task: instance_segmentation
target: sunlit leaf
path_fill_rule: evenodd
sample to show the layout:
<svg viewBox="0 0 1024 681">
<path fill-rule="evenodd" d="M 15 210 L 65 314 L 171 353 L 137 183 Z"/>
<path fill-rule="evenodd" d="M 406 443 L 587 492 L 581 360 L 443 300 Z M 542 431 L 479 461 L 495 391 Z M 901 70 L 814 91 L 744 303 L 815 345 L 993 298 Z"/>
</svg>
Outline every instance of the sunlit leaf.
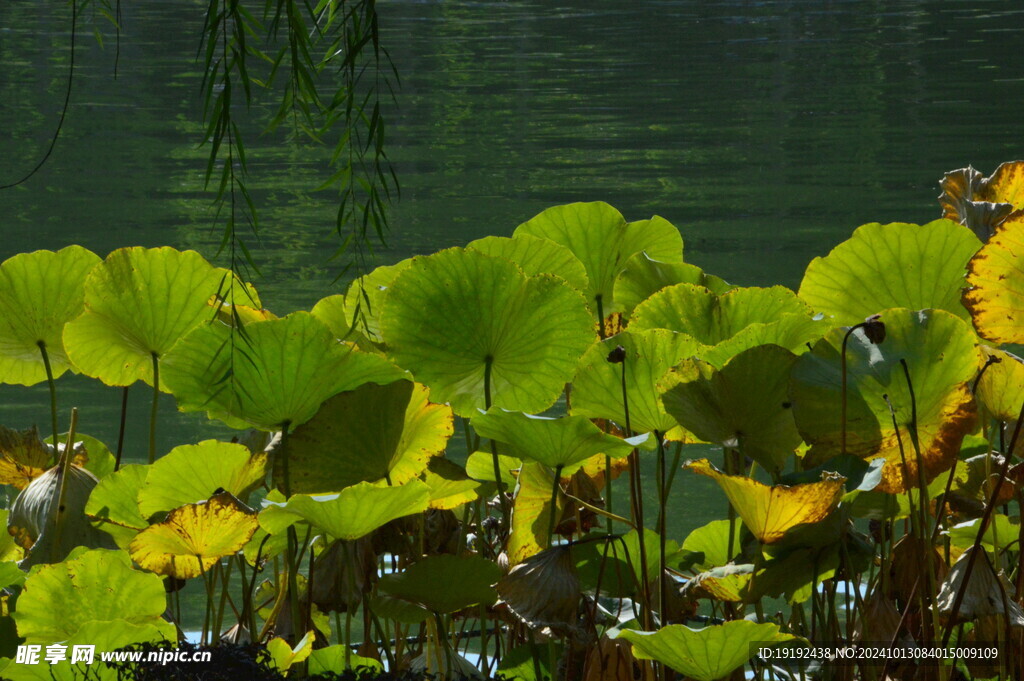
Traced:
<svg viewBox="0 0 1024 681">
<path fill-rule="evenodd" d="M 585 293 L 588 304 L 596 311 L 599 307 L 606 314 L 617 310 L 613 298 L 614 283 L 630 258 L 637 253 L 646 252 L 651 258 L 666 262 L 682 262 L 683 243 L 677 227 L 656 215 L 650 219 L 628 223 L 616 209 L 602 202 L 568 204 L 549 208 L 516 228 L 514 236 L 529 235 L 550 239 L 568 248 L 584 265 L 588 278 L 588 286 Z"/>
<path fill-rule="evenodd" d="M 79 553 L 62 563 L 40 566 L 29 574 L 19 599 L 15 616 L 19 634 L 33 642 L 44 643 L 67 640 L 87 623 L 123 620 L 133 624 L 158 624 L 166 608 L 166 596 L 162 580 L 157 575 L 133 569 L 127 553 L 122 551 L 93 550 Z"/>
<path fill-rule="evenodd" d="M 490 405 L 536 413 L 551 407 L 572 375 L 578 360 L 591 341 L 594 324 L 580 294 L 559 278 L 548 274 L 527 277 L 514 263 L 470 250 L 448 249 L 427 257 L 415 258 L 412 265 L 396 278 L 385 301 L 381 321 L 382 332 L 392 358 L 430 388 L 433 400 L 450 402 L 455 413 L 469 416 Z"/>
<path fill-rule="evenodd" d="M 963 304 L 970 312 L 975 330 L 984 338 L 1001 343 L 1024 343 L 1024 326 L 1021 322 L 1024 317 L 1024 215 L 1020 219 L 1008 220 L 998 228 L 994 236 L 977 253 L 969 263 L 967 281 L 970 287 L 963 293 Z"/>
<path fill-rule="evenodd" d="M 879 491 L 898 492 L 918 485 L 917 460 L 910 427 L 915 410 L 901 360 L 906 362 L 916 403 L 916 424 L 926 484 L 953 464 L 964 435 L 972 429 L 975 419 L 975 406 L 967 384 L 975 375 L 981 362 L 974 335 L 964 322 L 946 311 L 893 309 L 881 314 L 887 334 L 879 346 L 872 343 L 860 328 L 850 336 L 847 348 L 847 399 L 846 452 L 867 459 L 882 457 L 886 460 Z M 833 330 L 810 351 L 799 358 L 793 370 L 791 389 L 795 421 L 805 440 L 813 446 L 804 459 L 813 464 L 842 453 L 842 378 L 840 352 L 846 329 Z M 894 428 L 889 402 L 895 411 L 896 424 Z"/>
<path fill-rule="evenodd" d="M 984 358 L 994 360 L 984 371 L 978 384 L 975 395 L 980 405 L 984 407 L 991 416 L 999 420 L 1010 422 L 1015 421 L 1019 417 L 1024 396 L 1024 360 L 1013 354 L 983 344 L 979 346 Z"/>
<path fill-rule="evenodd" d="M 149 523 L 139 510 L 138 497 L 139 491 L 144 485 L 151 468 L 145 465 L 127 464 L 105 478 L 93 489 L 85 508 L 86 515 L 98 522 L 97 526 L 113 534 L 116 539 L 124 535 L 116 531 L 111 525 L 137 531 L 147 528 Z"/>
<path fill-rule="evenodd" d="M 969 227 L 981 240 L 987 240 L 999 225 L 1008 220 L 1019 219 L 1024 208 L 1024 162 L 1015 161 L 1001 164 L 992 175 L 986 178 L 971 166 L 945 173 L 939 184 L 943 191 L 938 200 L 944 212 L 943 217 Z"/>
<path fill-rule="evenodd" d="M 288 471 L 292 493 L 326 493 L 365 481 L 371 482 L 387 478 L 394 484 L 400 485 L 422 473 L 431 459 L 442 452 L 453 432 L 453 417 L 450 407 L 429 402 L 426 387 L 408 381 L 397 381 L 386 385 L 367 384 L 328 399 L 311 420 L 296 429 L 288 439 Z M 275 483 L 283 489 L 284 466 L 276 466 Z"/>
<path fill-rule="evenodd" d="M 208 410 L 210 414 L 234 424 L 242 422 L 263 430 L 274 431 L 286 425 L 293 428 L 309 420 L 328 397 L 368 382 L 388 383 L 403 377 L 403 372 L 379 356 L 355 350 L 336 341 L 328 328 L 308 312 L 295 312 L 284 318 L 247 324 L 244 335 L 232 335 L 230 327 L 218 322 L 201 325 L 188 335 L 164 360 L 162 377 L 184 411 Z"/>
<path fill-rule="evenodd" d="M 89 272 L 101 259 L 94 254 L 76 244 L 55 252 L 43 250 L 15 255 L 0 264 L 0 383 L 32 385 L 47 379 L 40 343 L 45 347 L 54 377 L 61 376 L 70 366 L 62 336 L 65 324 L 79 315 L 83 310 L 84 282 Z"/>
<path fill-rule="evenodd" d="M 702 440 L 737 449 L 769 470 L 779 471 L 802 441 L 794 423 L 789 400 L 789 375 L 797 358 L 791 352 L 774 345 L 762 345 L 745 351 L 734 357 L 719 370 L 700 360 L 685 360 L 665 379 L 662 400 L 666 412 L 681 425 Z"/>
<path fill-rule="evenodd" d="M 553 472 L 544 465 L 534 462 L 525 462 L 522 467 L 518 476 L 512 510 L 511 529 L 506 550 L 510 565 L 514 565 L 537 553 L 549 545 L 551 536 L 550 532 L 551 518 L 553 513 L 560 518 L 563 501 L 562 495 L 557 495 L 553 507 L 552 502 L 552 492 L 555 482 Z"/>
<path fill-rule="evenodd" d="M 0 425 L 0 484 L 8 484 L 22 490 L 34 479 L 41 475 L 55 463 L 53 450 L 43 443 L 35 426 L 23 431 L 14 430 Z"/>
<path fill-rule="evenodd" d="M 741 549 L 740 531 L 743 525 L 739 523 L 723 519 L 713 521 L 692 531 L 683 542 L 682 548 L 694 552 L 704 553 L 704 559 L 697 564 L 697 568 L 704 569 L 723 566 L 732 561 Z"/>
<path fill-rule="evenodd" d="M 384 575 L 378 583 L 378 588 L 382 593 L 414 603 L 438 613 L 449 613 L 474 605 L 492 605 L 498 597 L 494 585 L 502 575 L 501 569 L 492 561 L 476 556 L 435 555 L 426 557 L 414 563 L 403 571 Z"/>
<path fill-rule="evenodd" d="M 209 499 L 217 490 L 223 490 L 243 500 L 249 490 L 263 481 L 268 457 L 264 454 L 253 455 L 244 445 L 213 440 L 207 440 L 195 445 L 180 445 L 150 466 L 147 478 L 137 497 L 139 512 L 146 518 L 157 512 Z"/>
<path fill-rule="evenodd" d="M 686 465 L 695 472 L 710 477 L 718 483 L 748 530 L 764 544 L 776 543 L 790 530 L 801 525 L 813 524 L 823 519 L 836 509 L 843 495 L 845 478 L 837 475 L 823 474 L 820 482 L 791 486 L 780 485 L 768 486 L 745 476 L 728 475 L 717 470 L 705 458 Z"/>
<path fill-rule="evenodd" d="M 967 263 L 982 245 L 970 230 L 948 220 L 938 220 L 921 226 L 903 223 L 884 224 L 872 223 L 857 228 L 852 237 L 835 248 L 824 258 L 815 258 L 807 268 L 798 293 L 815 311 L 834 316 L 837 323 L 851 325 L 889 308 L 943 309 L 967 320 L 968 315 L 960 301 Z"/>
<path fill-rule="evenodd" d="M 299 520 L 304 520 L 326 532 L 334 538 L 352 540 L 359 539 L 394 519 L 419 513 L 426 509 L 430 500 L 429 488 L 420 480 L 413 480 L 401 486 L 379 486 L 364 482 L 347 488 L 337 494 L 316 496 L 300 494 L 294 495 L 285 502 L 264 501 L 265 507 L 259 515 L 260 525 L 270 534 L 280 533 Z"/>
<path fill-rule="evenodd" d="M 334 672 L 339 673 L 348 668 L 353 668 L 367 667 L 378 670 L 383 670 L 381 663 L 373 658 L 363 657 L 350 652 L 346 659 L 346 646 L 337 644 L 313 650 L 308 659 L 308 673 L 313 676 Z"/>
<path fill-rule="evenodd" d="M 589 417 L 611 419 L 624 428 L 626 423 L 622 384 L 624 370 L 630 419 L 629 424 L 633 431 L 641 433 L 655 431 L 666 434 L 677 426 L 676 420 L 666 413 L 660 399 L 657 386 L 671 368 L 685 358 L 698 354 L 703 346 L 689 336 L 662 329 L 653 329 L 645 331 L 628 330 L 604 341 L 595 343 L 585 354 L 573 384 L 571 412 Z M 609 363 L 608 354 L 618 346 L 625 348 L 625 357 L 623 363 Z"/>
<path fill-rule="evenodd" d="M 432 457 L 421 478 L 430 489 L 430 508 L 446 510 L 457 508 L 480 497 L 480 489 L 484 484 L 469 477 L 465 469 L 445 457 Z"/>
<path fill-rule="evenodd" d="M 640 442 L 629 442 L 603 432 L 586 417 L 577 415 L 554 418 L 531 415 L 494 408 L 472 419 L 472 426 L 481 437 L 489 438 L 508 446 L 506 453 L 521 459 L 539 462 L 553 468 L 562 468 L 562 474 L 572 473 L 585 460 L 598 454 L 604 454 L 613 458 L 625 457 Z"/>
<path fill-rule="evenodd" d="M 523 233 L 513 238 L 490 236 L 470 242 L 466 247 L 494 257 L 499 257 L 516 263 L 526 275 L 553 274 L 565 279 L 570 285 L 582 292 L 586 292 L 589 281 L 583 264 L 569 248 L 552 240 Z"/>
<path fill-rule="evenodd" d="M 162 359 L 181 338 L 212 315 L 208 303 L 230 279 L 230 272 L 213 267 L 195 251 L 178 251 L 169 247 L 154 248 L 130 247 L 116 250 L 91 271 L 85 283 L 85 312 L 65 327 L 64 340 L 71 362 L 85 374 L 99 379 L 108 385 L 125 386 L 140 380 L 153 384 L 153 358 Z"/>
<path fill-rule="evenodd" d="M 313 631 L 308 631 L 298 642 L 293 649 L 283 638 L 276 637 L 267 642 L 267 649 L 271 658 L 271 665 L 285 673 L 290 667 L 307 659 L 312 654 L 315 637 Z"/>
<path fill-rule="evenodd" d="M 697 266 L 681 262 L 663 262 L 652 258 L 644 251 L 632 256 L 616 279 L 614 286 L 614 298 L 618 307 L 627 314 L 631 314 L 635 307 L 652 295 L 665 288 L 682 283 L 687 283 L 707 288 L 717 295 L 722 295 L 734 287 L 714 275 L 707 274 Z"/>
<path fill-rule="evenodd" d="M 725 678 L 748 661 L 754 652 L 753 642 L 765 647 L 799 639 L 793 635 L 782 633 L 777 625 L 769 623 L 756 623 L 746 620 L 737 620 L 696 630 L 682 625 L 669 625 L 655 632 L 624 630 L 618 636 L 632 642 L 634 655 L 641 659 L 654 659 L 697 681 L 718 681 Z"/>
<path fill-rule="evenodd" d="M 257 515 L 228 492 L 221 492 L 210 497 L 208 501 L 185 505 L 172 510 L 164 521 L 152 525 L 138 534 L 131 542 L 130 551 L 133 560 L 141 567 L 159 574 L 184 579 L 200 576 L 222 558 L 240 551 L 258 527 Z"/>
</svg>

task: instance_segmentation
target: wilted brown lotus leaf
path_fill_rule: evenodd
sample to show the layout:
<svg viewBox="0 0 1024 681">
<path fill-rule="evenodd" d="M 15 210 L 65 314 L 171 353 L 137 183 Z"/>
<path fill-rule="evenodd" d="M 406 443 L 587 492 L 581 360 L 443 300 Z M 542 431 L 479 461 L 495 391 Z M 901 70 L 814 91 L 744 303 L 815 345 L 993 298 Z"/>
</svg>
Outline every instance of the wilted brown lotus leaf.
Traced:
<svg viewBox="0 0 1024 681">
<path fill-rule="evenodd" d="M 31 481 L 19 494 L 12 505 L 7 522 L 7 531 L 26 552 L 26 557 L 19 564 L 24 570 L 36 564 L 62 561 L 75 547 L 84 546 L 95 548 L 117 548 L 110 535 L 93 527 L 84 512 L 87 501 L 98 481 L 92 473 L 73 464 L 68 467 L 61 530 L 58 537 L 54 527 L 54 509 L 60 493 L 60 467 L 54 466 Z"/>
<path fill-rule="evenodd" d="M 853 640 L 858 641 L 887 642 L 895 640 L 899 642 L 897 635 L 901 628 L 901 615 L 892 600 L 880 589 L 876 589 L 864 600 L 864 617 L 856 622 Z"/>
<path fill-rule="evenodd" d="M 966 589 L 957 614 L 957 621 L 971 620 L 993 615 L 1006 615 L 1013 627 L 1024 627 L 1024 610 L 1013 599 L 1014 588 L 1002 573 L 997 574 L 986 551 L 981 547 L 973 546 L 962 554 L 943 581 L 937 599 L 938 611 L 947 618 L 951 615 L 954 601 L 958 592 L 964 588 L 964 582 L 967 577 Z M 969 579 L 966 573 L 970 556 L 977 551 L 981 553 L 975 557 Z"/>
<path fill-rule="evenodd" d="M 927 591 L 929 579 L 925 561 L 930 556 L 933 566 L 936 583 L 943 582 L 949 569 L 936 548 L 928 541 L 906 534 L 893 546 L 890 572 L 891 578 L 890 587 L 892 591 L 889 596 L 897 599 L 907 607 Z"/>
<path fill-rule="evenodd" d="M 579 578 L 568 546 L 555 546 L 534 554 L 512 568 L 497 584 L 498 595 L 507 604 L 508 608 L 528 626 L 546 636 L 562 637 L 578 635 L 583 632 L 578 625 L 578 610 L 581 594 Z"/>
<path fill-rule="evenodd" d="M 605 636 L 600 639 L 596 645 L 592 647 L 587 657 L 583 672 L 583 681 L 648 681 L 653 678 L 652 666 L 637 661 L 632 653 L 631 645 L 623 638 L 611 639 Z"/>
<path fill-rule="evenodd" d="M 345 612 L 356 609 L 360 603 L 364 594 L 370 590 L 377 573 L 376 556 L 372 547 L 372 541 L 368 536 L 355 541 L 336 540 L 315 559 L 314 576 L 312 583 L 312 598 L 315 605 L 323 612 Z"/>
<path fill-rule="evenodd" d="M 999 472 L 1003 466 L 1004 457 L 1000 454 L 992 453 L 991 455 L 981 454 L 968 458 L 962 464 L 963 475 L 959 470 L 953 484 L 953 490 L 963 497 L 982 503 L 988 503 L 999 479 Z M 1017 484 L 1009 475 L 999 487 L 999 494 L 995 505 L 1001 505 L 1007 503 L 1016 496 Z"/>
<path fill-rule="evenodd" d="M 967 642 L 989 648 L 998 642 L 999 654 L 995 659 L 972 658 L 964 656 L 963 662 L 975 679 L 998 677 L 1001 672 L 1007 674 L 1002 678 L 1015 679 L 1024 678 L 1024 629 L 1014 627 L 1008 641 L 1006 634 L 1005 621 L 1001 616 L 989 615 L 977 618 L 973 628 L 965 637 Z M 1000 665 L 1005 665 L 1004 669 L 1000 669 Z"/>
<path fill-rule="evenodd" d="M 945 173 L 940 183 L 943 192 L 939 197 L 939 202 L 943 209 L 943 217 L 956 221 L 968 227 L 983 241 L 987 240 L 999 225 L 1018 214 L 1024 206 L 1024 162 L 1016 161 L 1000 165 L 990 177 L 984 178 L 981 173 L 970 166 Z"/>
</svg>

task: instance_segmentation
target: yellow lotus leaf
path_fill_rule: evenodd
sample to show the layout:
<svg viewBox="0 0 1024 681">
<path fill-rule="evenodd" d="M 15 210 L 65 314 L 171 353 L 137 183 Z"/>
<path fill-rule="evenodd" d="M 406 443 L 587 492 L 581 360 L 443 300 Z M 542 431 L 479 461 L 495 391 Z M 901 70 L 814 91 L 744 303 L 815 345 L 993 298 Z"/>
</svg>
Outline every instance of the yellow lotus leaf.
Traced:
<svg viewBox="0 0 1024 681">
<path fill-rule="evenodd" d="M 55 458 L 52 445 L 48 445 L 41 440 L 35 426 L 28 429 L 19 431 L 0 426 L 0 484 L 9 484 L 21 490 L 55 464 Z M 83 443 L 75 442 L 73 462 L 83 467 L 88 459 Z M 59 449 L 63 450 L 64 444 L 60 442 Z"/>
<path fill-rule="evenodd" d="M 1024 397 L 1024 360 L 1008 352 L 985 345 L 979 345 L 982 355 L 990 364 L 985 368 L 977 387 L 975 396 L 980 404 L 995 418 L 1004 421 L 1013 421 L 1017 419 L 1021 409 L 1021 402 Z"/>
<path fill-rule="evenodd" d="M 986 240 L 998 226 L 1008 220 L 1020 217 L 1024 208 L 1024 161 L 1016 161 L 1001 164 L 992 175 L 986 178 L 971 166 L 946 173 L 939 183 L 943 191 L 938 200 L 943 209 L 945 218 L 957 221 L 973 230 L 982 240 Z"/>
<path fill-rule="evenodd" d="M 1024 213 L 1007 218 L 997 229 L 994 236 L 978 252 L 969 263 L 967 281 L 970 287 L 965 292 L 962 299 L 964 305 L 971 314 L 974 326 L 979 335 L 989 340 L 1001 343 L 1024 343 L 1024 245 Z"/>
<path fill-rule="evenodd" d="M 196 577 L 212 567 L 220 558 L 233 554 L 242 549 L 258 527 L 257 514 L 245 506 L 230 493 L 222 492 L 212 496 L 208 501 L 185 505 L 172 510 L 164 521 L 153 525 L 139 533 L 129 547 L 131 558 L 143 568 L 164 575 L 184 579 Z"/>
<path fill-rule="evenodd" d="M 782 485 L 768 486 L 745 476 L 728 475 L 718 470 L 706 459 L 689 462 L 686 466 L 695 472 L 712 478 L 719 484 L 745 525 L 760 542 L 767 544 L 779 541 L 787 531 L 799 525 L 815 523 L 825 518 L 837 507 L 843 495 L 845 478 L 833 473 L 824 473 L 820 482 L 788 486 Z"/>
</svg>

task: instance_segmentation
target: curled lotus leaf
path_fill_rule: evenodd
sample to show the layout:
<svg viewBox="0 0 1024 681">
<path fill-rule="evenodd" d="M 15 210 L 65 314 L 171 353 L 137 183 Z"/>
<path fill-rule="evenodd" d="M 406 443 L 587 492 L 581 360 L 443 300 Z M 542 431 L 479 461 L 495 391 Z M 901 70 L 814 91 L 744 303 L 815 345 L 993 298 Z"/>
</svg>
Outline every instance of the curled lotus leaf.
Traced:
<svg viewBox="0 0 1024 681">
<path fill-rule="evenodd" d="M 704 347 L 690 336 L 663 329 L 636 330 L 630 329 L 605 340 L 596 342 L 583 357 L 573 385 L 571 411 L 592 418 L 610 419 L 624 428 L 627 423 L 623 399 L 623 372 L 625 372 L 626 391 L 629 403 L 629 424 L 633 431 L 643 433 L 656 431 L 671 439 L 693 441 L 693 437 L 679 429 L 676 420 L 666 412 L 660 399 L 658 385 L 671 369 L 684 359 L 698 354 Z M 609 353 L 621 346 L 624 350 L 622 363 L 608 362 Z"/>
<path fill-rule="evenodd" d="M 277 319 L 246 324 L 244 334 L 233 334 L 230 326 L 218 322 L 206 323 L 194 329 L 162 362 L 162 379 L 175 396 L 182 411 L 203 411 L 232 425 L 275 431 L 285 426 L 293 428 L 310 419 L 326 398 L 369 382 L 385 384 L 402 378 L 404 373 L 382 357 L 339 343 L 325 324 L 306 312 L 299 311 Z"/>
<path fill-rule="evenodd" d="M 546 238 L 567 247 L 584 265 L 588 279 L 585 296 L 592 309 L 605 315 L 618 310 L 613 298 L 615 281 L 629 259 L 637 253 L 645 252 L 652 258 L 666 262 L 682 262 L 683 242 L 678 229 L 663 218 L 655 216 L 648 220 L 627 222 L 616 209 L 604 202 L 568 204 L 549 208 L 516 228 L 513 238 L 525 235 Z"/>
<path fill-rule="evenodd" d="M 518 265 L 526 275 L 553 274 L 563 278 L 574 288 L 582 292 L 587 290 L 589 280 L 582 262 L 565 246 L 549 239 L 523 233 L 512 238 L 506 237 L 490 236 L 470 242 L 466 248 L 511 261 Z"/>
<path fill-rule="evenodd" d="M 845 478 L 836 474 L 823 473 L 821 481 L 791 486 L 781 485 L 769 486 L 745 476 L 728 475 L 718 470 L 706 459 L 687 463 L 687 468 L 713 479 L 718 483 L 748 530 L 763 544 L 777 543 L 789 531 L 798 526 L 816 523 L 830 515 L 838 506 L 844 493 Z"/>
<path fill-rule="evenodd" d="M 28 429 L 19 431 L 0 426 L 0 484 L 8 484 L 22 490 L 33 480 L 50 468 L 54 462 L 53 449 L 42 442 L 35 426 Z"/>
<path fill-rule="evenodd" d="M 58 517 L 57 506 L 61 490 L 61 468 L 54 466 L 38 477 L 22 490 L 12 504 L 7 520 L 7 531 L 25 551 L 25 557 L 19 565 L 26 570 L 35 565 L 63 560 L 78 546 L 87 546 L 93 548 L 114 548 L 115 544 L 107 534 L 93 527 L 85 514 L 85 508 L 90 495 L 98 481 L 90 472 L 71 463 L 67 471 L 62 510 Z"/>
<path fill-rule="evenodd" d="M 293 495 L 285 502 L 264 501 L 264 508 L 260 513 L 260 526 L 271 535 L 281 533 L 296 522 L 305 521 L 337 539 L 354 540 L 362 538 L 387 523 L 398 518 L 421 513 L 427 508 L 430 500 L 430 491 L 426 484 L 419 480 L 412 480 L 403 485 L 393 486 L 381 486 L 363 482 L 349 487 L 336 494 L 314 496 L 302 494 Z"/>
<path fill-rule="evenodd" d="M 713 275 L 707 274 L 700 268 L 692 264 L 680 262 L 665 262 L 654 259 L 644 251 L 632 256 L 616 279 L 614 287 L 614 297 L 617 304 L 627 315 L 632 313 L 636 306 L 657 292 L 667 287 L 682 283 L 686 283 L 707 288 L 717 295 L 721 295 L 735 287 Z"/>
<path fill-rule="evenodd" d="M 913 309 L 943 309 L 965 319 L 969 316 L 960 301 L 967 264 L 982 245 L 975 235 L 962 225 L 942 219 L 921 226 L 904 223 L 883 224 L 873 223 L 859 226 L 850 238 L 833 249 L 827 256 L 814 259 L 807 268 L 798 295 L 816 311 L 833 316 L 838 324 L 852 325 L 886 309 L 899 307 Z"/>
<path fill-rule="evenodd" d="M 777 625 L 770 623 L 757 623 L 747 620 L 737 620 L 696 630 L 682 625 L 670 625 L 651 633 L 625 629 L 618 636 L 629 641 L 637 658 L 656 660 L 696 681 L 718 681 L 728 677 L 734 671 L 742 667 L 751 657 L 755 649 L 754 643 L 765 647 L 802 640 L 793 635 L 782 633 Z"/>
<path fill-rule="evenodd" d="M 878 490 L 894 494 L 919 485 L 917 452 L 919 448 L 925 485 L 954 464 L 964 435 L 970 432 L 976 420 L 976 407 L 968 385 L 982 364 L 975 336 L 965 322 L 946 311 L 891 309 L 880 315 L 886 329 L 885 339 L 877 346 L 859 328 L 850 335 L 847 346 L 847 411 L 845 452 L 866 460 L 881 457 L 886 460 Z M 841 352 L 847 329 L 838 328 L 816 343 L 812 351 L 800 356 L 793 369 L 790 391 L 797 428 L 811 447 L 804 459 L 811 466 L 843 453 Z"/>
<path fill-rule="evenodd" d="M 243 500 L 253 488 L 264 481 L 268 456 L 263 453 L 253 455 L 243 444 L 207 440 L 195 445 L 183 445 L 176 447 L 149 467 L 146 479 L 137 496 L 139 513 L 146 518 L 155 513 L 206 500 L 218 490 L 223 490 Z"/>
<path fill-rule="evenodd" d="M 602 453 L 613 458 L 624 457 L 646 438 L 625 440 L 605 433 L 584 416 L 574 415 L 552 418 L 494 408 L 473 418 L 472 423 L 477 434 L 504 444 L 510 448 L 504 452 L 520 459 L 539 462 L 553 468 L 562 469 L 562 474 L 567 475 L 576 471 L 585 460 Z"/>
<path fill-rule="evenodd" d="M 992 175 L 986 178 L 971 166 L 945 173 L 939 184 L 943 191 L 939 198 L 944 218 L 955 221 L 969 228 L 982 240 L 988 240 L 998 226 L 1008 219 L 1018 217 L 1024 209 L 1024 161 L 1015 161 L 1001 164 Z"/>
<path fill-rule="evenodd" d="M 497 582 L 497 591 L 500 598 L 508 605 L 509 609 L 529 627 L 544 635 L 564 636 L 576 631 L 581 592 L 580 581 L 569 546 L 554 546 L 530 557 L 515 566 Z"/>
<path fill-rule="evenodd" d="M 324 402 L 314 417 L 291 433 L 288 439 L 288 471 L 290 491 L 294 493 L 323 494 L 365 481 L 372 482 L 385 479 L 398 486 L 422 473 L 431 459 L 442 453 L 453 432 L 453 416 L 450 406 L 430 403 L 428 389 L 405 379 L 384 385 L 368 384 L 338 394 Z M 274 472 L 275 484 L 284 490 L 284 467 L 278 464 Z"/>
<path fill-rule="evenodd" d="M 802 441 L 793 419 L 789 398 L 789 376 L 797 357 L 785 349 L 774 345 L 761 345 L 742 352 L 731 359 L 719 370 L 700 360 L 686 359 L 663 380 L 662 402 L 667 413 L 681 425 L 702 440 L 737 449 L 744 455 L 752 458 L 770 471 L 779 472 Z"/>
<path fill-rule="evenodd" d="M 414 563 L 401 572 L 394 572 L 383 576 L 378 583 L 378 589 L 381 593 L 422 606 L 436 613 L 451 613 L 473 605 L 491 606 L 498 598 L 494 585 L 501 576 L 501 568 L 493 561 L 470 555 L 460 556 L 441 554 L 426 557 Z"/>
<path fill-rule="evenodd" d="M 515 565 L 538 553 L 551 544 L 552 537 L 550 531 L 552 513 L 559 519 L 562 515 L 564 503 L 563 495 L 557 494 L 552 505 L 552 490 L 555 484 L 554 474 L 548 467 L 536 462 L 525 462 L 520 470 L 514 497 L 511 521 L 511 530 L 506 550 L 510 565 Z"/>
<path fill-rule="evenodd" d="M 92 622 L 114 622 L 122 620 L 139 625 L 158 625 L 166 608 L 166 595 L 162 580 L 157 575 L 133 569 L 128 554 L 123 551 L 97 549 L 77 552 L 64 562 L 41 566 L 32 571 L 26 580 L 14 615 L 20 635 L 34 643 L 48 643 L 68 640 L 85 625 Z"/>
<path fill-rule="evenodd" d="M 259 526 L 256 514 L 228 492 L 221 492 L 212 496 L 206 501 L 174 508 L 163 521 L 150 526 L 138 534 L 132 541 L 129 549 L 133 560 L 141 567 L 161 575 L 184 579 L 200 576 L 222 558 L 234 554 L 242 549 Z"/>
<path fill-rule="evenodd" d="M 0 264 L 0 383 L 31 385 L 44 381 L 47 377 L 41 347 L 45 348 L 53 376 L 58 377 L 71 367 L 63 342 L 64 325 L 82 313 L 84 302 L 84 283 L 88 274 L 100 260 L 94 253 L 75 244 L 55 252 L 43 250 L 15 255 Z"/>
<path fill-rule="evenodd" d="M 127 386 L 141 379 L 152 386 L 154 358 L 160 361 L 188 332 L 212 316 L 209 301 L 221 293 L 232 275 L 228 271 L 215 268 L 195 251 L 181 251 L 168 247 L 153 248 L 132 247 L 114 250 L 104 261 L 93 268 L 85 282 L 85 311 L 64 328 L 64 341 L 70 359 L 79 370 L 110 385 Z"/>
<path fill-rule="evenodd" d="M 535 413 L 544 411 L 556 401 L 594 335 L 594 323 L 580 293 L 556 276 L 545 274 L 528 277 L 514 263 L 475 251 L 455 248 L 418 258 L 394 280 L 383 307 L 381 329 L 391 357 L 430 388 L 433 400 L 449 402 L 457 415 L 473 416 L 477 409 L 495 406 Z"/>
<path fill-rule="evenodd" d="M 963 294 L 963 304 L 969 310 L 975 329 L 983 338 L 1000 343 L 1024 343 L 1024 326 L 1021 322 L 1024 317 L 1024 213 L 1020 218 L 1008 220 L 997 229 L 995 235 L 977 253 L 969 263 L 967 279 L 969 287 Z"/>
<path fill-rule="evenodd" d="M 1001 572 L 997 572 L 984 548 L 975 546 L 971 546 L 960 556 L 947 575 L 940 588 L 936 601 L 938 611 L 947 617 L 951 615 L 958 591 L 964 591 L 957 615 L 959 621 L 967 621 L 990 615 L 1005 616 L 1013 627 L 1024 627 L 1024 610 L 1014 599 L 1006 596 L 1013 593 L 1014 588 Z M 973 560 L 973 570 L 968 573 L 967 566 Z"/>
</svg>

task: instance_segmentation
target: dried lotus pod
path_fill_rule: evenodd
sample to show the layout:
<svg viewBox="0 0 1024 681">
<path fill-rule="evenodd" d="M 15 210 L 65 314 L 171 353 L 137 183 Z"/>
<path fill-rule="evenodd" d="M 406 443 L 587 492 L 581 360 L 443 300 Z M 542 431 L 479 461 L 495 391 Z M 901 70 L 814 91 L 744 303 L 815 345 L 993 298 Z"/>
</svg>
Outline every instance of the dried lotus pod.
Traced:
<svg viewBox="0 0 1024 681">
<path fill-rule="evenodd" d="M 60 494 L 60 467 L 54 466 L 33 480 L 16 498 L 8 514 L 7 530 L 26 551 L 26 556 L 18 565 L 25 570 L 37 564 L 62 561 L 74 548 L 81 546 L 116 549 L 116 544 L 110 535 L 92 526 L 84 511 L 88 499 L 98 480 L 91 472 L 72 464 L 68 468 L 61 530 L 58 534 L 54 525 L 55 505 Z"/>
<path fill-rule="evenodd" d="M 534 554 L 512 568 L 510 572 L 498 581 L 497 588 L 499 596 L 513 613 L 528 626 L 544 635 L 558 637 L 581 633 L 578 626 L 578 608 L 581 597 L 580 581 L 568 546 L 555 546 Z"/>
</svg>

